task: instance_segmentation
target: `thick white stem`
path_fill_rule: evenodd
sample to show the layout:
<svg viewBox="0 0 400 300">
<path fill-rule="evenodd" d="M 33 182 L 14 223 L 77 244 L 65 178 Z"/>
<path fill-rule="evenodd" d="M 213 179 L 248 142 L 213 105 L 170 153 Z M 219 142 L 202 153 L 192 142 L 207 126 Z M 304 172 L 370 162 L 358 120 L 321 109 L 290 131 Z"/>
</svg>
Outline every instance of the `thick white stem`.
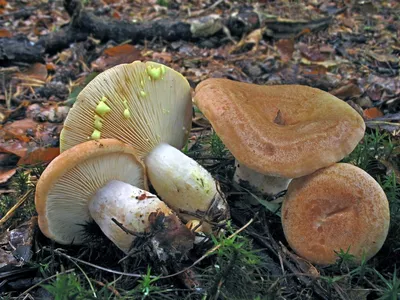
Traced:
<svg viewBox="0 0 400 300">
<path fill-rule="evenodd" d="M 173 213 L 169 207 L 154 195 L 124 182 L 113 180 L 97 191 L 89 203 L 89 210 L 92 217 L 99 226 L 105 235 L 120 248 L 123 252 L 127 253 L 136 237 L 123 231 L 112 219 L 113 218 L 119 222 L 127 229 L 139 233 L 149 232 L 151 227 L 151 214 L 163 213 L 168 216 Z"/>
<path fill-rule="evenodd" d="M 177 149 L 167 144 L 160 144 L 146 157 L 145 162 L 149 179 L 160 198 L 164 201 L 182 217 L 186 221 L 194 218 L 193 215 L 204 215 L 213 221 L 219 221 L 214 218 L 220 219 L 228 216 L 228 208 L 226 202 L 217 189 L 217 184 L 209 172 L 195 161 L 187 156 Z M 183 211 L 188 213 L 181 213 Z"/>
<path fill-rule="evenodd" d="M 240 163 L 236 159 L 235 164 L 236 168 L 234 176 L 234 182 L 244 185 L 242 184 L 248 185 L 253 192 L 258 193 L 264 196 L 268 196 L 275 195 L 282 191 L 286 190 L 291 180 L 291 179 L 273 176 L 265 175 L 256 172 L 251 169 Z"/>
</svg>

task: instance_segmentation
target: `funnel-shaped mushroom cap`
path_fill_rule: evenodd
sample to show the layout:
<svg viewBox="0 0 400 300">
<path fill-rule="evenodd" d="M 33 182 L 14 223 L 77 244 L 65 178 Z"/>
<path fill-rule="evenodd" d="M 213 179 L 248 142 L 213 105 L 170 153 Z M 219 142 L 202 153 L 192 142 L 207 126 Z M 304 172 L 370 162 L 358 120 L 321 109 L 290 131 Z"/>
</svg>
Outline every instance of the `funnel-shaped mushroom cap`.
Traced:
<svg viewBox="0 0 400 300">
<path fill-rule="evenodd" d="M 237 82 L 225 79 L 207 79 L 196 87 L 194 102 L 208 119 L 223 142 L 239 162 L 259 173 L 289 178 L 295 178 L 309 174 L 318 169 L 335 163 L 351 152 L 364 135 L 365 123 L 359 114 L 348 104 L 328 93 L 311 87 L 296 85 L 266 86 Z"/>
<path fill-rule="evenodd" d="M 85 142 L 62 153 L 50 163 L 41 176 L 36 189 L 35 203 L 39 218 L 39 227 L 46 236 L 62 244 L 67 244 L 71 243 L 78 244 L 83 241 L 82 225 L 92 219 L 88 206 L 90 200 L 99 189 L 112 180 L 118 180 L 140 188 L 147 188 L 145 177 L 145 170 L 142 164 L 136 159 L 133 148 L 119 141 L 110 139 Z"/>
<path fill-rule="evenodd" d="M 349 164 L 339 163 L 322 169 L 304 177 L 294 179 L 289 185 L 282 207 L 282 222 L 285 235 L 290 246 L 295 250 L 297 254 L 307 259 L 311 262 L 324 265 L 334 263 L 337 257 L 334 251 L 348 251 L 355 256 L 357 261 L 361 261 L 364 252 L 367 260 L 376 254 L 382 246 L 387 236 L 390 219 L 388 200 L 380 185 L 367 173 L 361 169 Z"/>
<path fill-rule="evenodd" d="M 143 157 L 161 142 L 167 143 L 179 149 L 183 147 L 191 127 L 191 119 L 192 105 L 190 87 L 186 79 L 179 73 L 161 64 L 149 62 L 136 61 L 130 64 L 122 64 L 109 69 L 101 73 L 84 88 L 78 96 L 76 102 L 66 118 L 60 140 L 61 152 L 89 139 L 114 138 L 133 146 L 137 151 L 139 156 Z"/>
</svg>

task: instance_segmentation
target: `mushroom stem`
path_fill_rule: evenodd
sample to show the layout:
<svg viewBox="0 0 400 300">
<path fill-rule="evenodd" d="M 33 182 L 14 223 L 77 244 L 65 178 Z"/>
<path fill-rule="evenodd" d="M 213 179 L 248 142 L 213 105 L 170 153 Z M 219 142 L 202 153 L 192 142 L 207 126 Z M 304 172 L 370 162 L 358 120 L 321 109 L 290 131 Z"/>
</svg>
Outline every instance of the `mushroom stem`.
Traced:
<svg viewBox="0 0 400 300">
<path fill-rule="evenodd" d="M 186 221 L 197 218 L 217 222 L 221 220 L 225 220 L 229 215 L 227 203 L 218 190 L 217 182 L 213 178 L 210 173 L 199 164 L 174 147 L 165 143 L 161 143 L 151 151 L 145 159 L 145 163 L 147 167 L 147 173 L 150 180 L 157 193 L 172 209 L 176 211 L 181 218 Z"/>
<path fill-rule="evenodd" d="M 270 196 L 275 195 L 282 191 L 286 190 L 291 180 L 292 179 L 281 177 L 261 174 L 247 167 L 243 164 L 240 164 L 238 160 L 235 160 L 235 165 L 234 182 L 241 185 L 245 184 L 254 192 L 262 195 L 263 196 Z"/>
<path fill-rule="evenodd" d="M 89 203 L 89 209 L 91 216 L 99 226 L 105 235 L 124 252 L 128 253 L 133 242 L 136 237 L 127 233 L 118 226 L 112 219 L 114 219 L 121 223 L 127 230 L 141 234 L 150 233 L 157 225 L 160 220 L 163 227 L 168 232 L 164 234 L 174 237 L 169 242 L 173 242 L 175 236 L 172 232 L 178 232 L 182 235 L 182 230 L 187 233 L 189 245 L 192 238 L 190 232 L 174 214 L 172 210 L 163 202 L 154 195 L 146 191 L 117 180 L 112 180 L 98 190 Z"/>
</svg>

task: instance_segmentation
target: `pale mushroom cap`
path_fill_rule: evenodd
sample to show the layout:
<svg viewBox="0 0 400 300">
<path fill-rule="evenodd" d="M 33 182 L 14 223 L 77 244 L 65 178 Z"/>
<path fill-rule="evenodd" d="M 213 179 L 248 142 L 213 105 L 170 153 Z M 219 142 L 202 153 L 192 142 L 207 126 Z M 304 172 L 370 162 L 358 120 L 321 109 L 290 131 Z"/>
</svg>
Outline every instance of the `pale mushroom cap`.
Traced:
<svg viewBox="0 0 400 300">
<path fill-rule="evenodd" d="M 207 79 L 199 84 L 196 88 L 194 98 L 195 103 L 210 122 L 218 135 L 226 146 L 240 163 L 259 173 L 289 178 L 295 178 L 309 174 L 320 168 L 328 166 L 340 160 L 351 152 L 362 138 L 365 130 L 365 124 L 362 118 L 350 105 L 330 94 L 321 90 L 305 86 L 295 85 L 266 86 L 237 82 L 225 79 Z"/>
<path fill-rule="evenodd" d="M 104 139 L 97 141 L 89 141 L 78 145 L 62 153 L 51 162 L 40 177 L 36 188 L 35 203 L 39 218 L 39 226 L 42 232 L 49 238 L 61 244 L 67 244 L 71 243 L 78 244 L 83 241 L 83 224 L 92 220 L 88 207 L 88 202 L 98 190 L 111 180 L 119 180 L 143 189 L 147 187 L 144 165 L 136 159 L 134 149 L 119 141 L 111 139 Z"/>
<path fill-rule="evenodd" d="M 136 61 L 130 64 L 122 64 L 109 69 L 101 73 L 84 88 L 78 96 L 76 102 L 66 118 L 60 140 L 60 150 L 64 151 L 89 139 L 104 138 L 115 138 L 133 146 L 137 151 L 140 157 L 144 157 L 156 146 L 162 142 L 167 143 L 179 149 L 183 147 L 191 128 L 191 120 L 192 106 L 190 85 L 181 74 L 161 64 L 153 62 L 144 62 Z"/>
<path fill-rule="evenodd" d="M 367 173 L 361 169 L 350 164 L 338 163 L 301 178 L 294 179 L 289 185 L 282 207 L 282 222 L 285 235 L 289 244 L 297 254 L 313 263 L 325 265 L 334 263 L 337 257 L 334 251 L 347 251 L 350 246 L 349 253 L 355 255 L 357 261 L 361 261 L 364 252 L 367 260 L 376 254 L 382 246 L 387 236 L 390 220 L 388 200 L 380 185 Z"/>
</svg>

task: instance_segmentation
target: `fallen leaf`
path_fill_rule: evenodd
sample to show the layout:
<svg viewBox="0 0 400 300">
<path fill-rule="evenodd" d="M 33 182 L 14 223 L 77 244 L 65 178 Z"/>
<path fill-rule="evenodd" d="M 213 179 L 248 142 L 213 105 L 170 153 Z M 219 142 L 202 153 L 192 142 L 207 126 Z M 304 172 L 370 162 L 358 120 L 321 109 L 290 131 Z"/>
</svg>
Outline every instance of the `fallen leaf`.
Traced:
<svg viewBox="0 0 400 300">
<path fill-rule="evenodd" d="M 121 19 L 121 15 L 118 11 L 114 11 L 112 15 L 113 18 L 116 19 L 120 20 Z"/>
<path fill-rule="evenodd" d="M 302 56 L 308 60 L 313 61 L 324 61 L 329 58 L 328 57 L 326 54 L 322 54 L 319 48 L 314 46 L 310 46 L 306 44 L 302 43 L 301 42 L 298 46 L 299 49 Z"/>
<path fill-rule="evenodd" d="M 22 156 L 18 162 L 18 165 L 33 165 L 41 163 L 48 163 L 50 162 L 60 154 L 60 149 L 55 147 L 52 147 L 48 148 L 39 148 L 34 150 L 23 157 Z"/>
<path fill-rule="evenodd" d="M 152 55 L 152 59 L 155 60 L 157 60 L 166 63 L 170 63 L 172 60 L 172 56 L 171 54 L 167 52 L 163 52 L 159 53 L 160 52 L 154 52 Z"/>
<path fill-rule="evenodd" d="M 12 37 L 12 33 L 6 29 L 4 28 L 0 28 L 0 38 L 4 38 L 5 37 L 7 38 Z"/>
<path fill-rule="evenodd" d="M 343 86 L 337 88 L 329 92 L 333 95 L 339 98 L 344 99 L 350 98 L 353 97 L 358 97 L 362 94 L 362 90 L 356 85 L 354 83 L 350 83 Z"/>
<path fill-rule="evenodd" d="M 9 153 L 11 153 L 19 157 L 24 157 L 27 153 L 27 143 L 19 141 L 20 140 L 15 140 L 13 141 L 8 141 L 1 144 L 0 145 L 0 152 Z"/>
<path fill-rule="evenodd" d="M 48 74 L 46 65 L 39 63 L 34 63 L 27 69 L 23 72 L 21 73 L 17 73 L 15 77 L 19 78 L 23 80 L 35 79 L 40 81 L 44 83 L 46 80 Z"/>
<path fill-rule="evenodd" d="M 287 62 L 291 60 L 294 50 L 294 41 L 291 39 L 280 39 L 276 44 L 276 46 L 283 62 Z"/>
<path fill-rule="evenodd" d="M 46 66 L 46 68 L 48 72 L 55 72 L 56 68 L 56 65 L 50 62 L 51 63 L 47 63 Z"/>
<path fill-rule="evenodd" d="M 383 115 L 383 114 L 378 108 L 374 107 L 373 108 L 369 108 L 364 110 L 363 113 L 365 118 L 368 119 L 373 119 L 384 116 Z"/>
<path fill-rule="evenodd" d="M 11 169 L 0 169 L 0 184 L 3 184 L 7 182 L 16 172 L 17 168 L 13 168 Z"/>
<path fill-rule="evenodd" d="M 3 136 L 4 139 L 18 139 L 21 141 L 25 142 L 29 142 L 30 138 L 27 135 L 29 130 L 30 132 L 31 130 L 30 135 L 34 135 L 36 131 L 39 124 L 39 123 L 31 119 L 21 119 L 23 120 L 18 120 L 11 123 L 6 124 L 3 128 L 4 135 Z"/>
<path fill-rule="evenodd" d="M 371 51 L 367 51 L 366 54 L 371 57 L 378 62 L 382 64 L 385 64 L 398 65 L 400 60 L 399 58 L 393 55 L 387 54 L 382 54 Z"/>
<path fill-rule="evenodd" d="M 126 63 L 131 63 L 132 61 L 139 60 L 142 58 L 141 52 L 132 45 L 128 44 L 124 44 L 118 46 L 106 49 L 100 57 L 96 61 L 92 63 L 92 67 L 96 70 L 104 70 L 119 64 Z"/>
</svg>

